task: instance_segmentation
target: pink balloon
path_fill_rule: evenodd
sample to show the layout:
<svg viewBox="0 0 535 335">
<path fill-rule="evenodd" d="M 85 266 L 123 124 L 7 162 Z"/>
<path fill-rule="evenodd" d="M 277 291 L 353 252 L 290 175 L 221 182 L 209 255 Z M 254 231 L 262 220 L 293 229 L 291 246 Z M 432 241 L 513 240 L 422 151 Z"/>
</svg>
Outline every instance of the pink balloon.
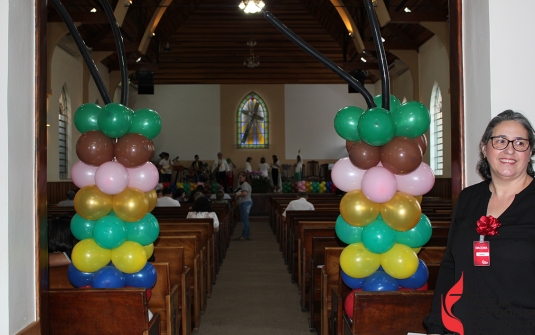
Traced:
<svg viewBox="0 0 535 335">
<path fill-rule="evenodd" d="M 422 162 L 418 168 L 410 173 L 402 175 L 395 175 L 397 182 L 399 191 L 415 196 L 423 195 L 427 193 L 431 190 L 433 186 L 435 181 L 435 177 L 434 173 L 430 167 L 426 163 Z"/>
<path fill-rule="evenodd" d="M 331 174 L 332 180 L 336 187 L 337 188 L 345 192 L 348 192 L 354 190 L 361 189 L 361 181 L 363 176 L 366 171 L 358 168 L 353 165 L 349 159 L 349 157 L 346 157 L 339 160 L 334 164 Z"/>
<path fill-rule="evenodd" d="M 397 183 L 395 175 L 383 167 L 376 166 L 369 169 L 364 173 L 361 184 L 364 195 L 371 201 L 377 203 L 384 203 L 392 199 L 392 197 L 397 193 Z"/>
<path fill-rule="evenodd" d="M 159 177 L 158 171 L 155 165 L 151 162 L 147 162 L 139 167 L 131 168 L 127 168 L 128 173 L 130 177 L 128 187 L 136 188 L 144 192 L 148 192 L 154 189 L 158 183 Z"/>
<path fill-rule="evenodd" d="M 73 166 L 71 170 L 71 177 L 73 182 L 77 187 L 82 188 L 91 185 L 95 185 L 95 174 L 98 167 L 89 165 L 81 161 L 77 161 Z"/>
<path fill-rule="evenodd" d="M 124 191 L 128 185 L 129 179 L 128 173 L 126 169 L 123 165 L 119 163 L 114 161 L 102 163 L 97 169 L 95 175 L 95 184 L 102 192 L 106 194 L 113 195 L 118 194 Z"/>
</svg>

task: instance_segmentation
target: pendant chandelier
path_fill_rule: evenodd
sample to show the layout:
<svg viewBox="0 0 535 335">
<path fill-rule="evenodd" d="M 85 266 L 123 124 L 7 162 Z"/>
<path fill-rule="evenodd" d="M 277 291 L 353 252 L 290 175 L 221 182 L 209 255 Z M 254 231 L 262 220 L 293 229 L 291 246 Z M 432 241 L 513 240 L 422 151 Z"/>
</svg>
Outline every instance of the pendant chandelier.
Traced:
<svg viewBox="0 0 535 335">
<path fill-rule="evenodd" d="M 239 8 L 241 9 L 246 13 L 255 13 L 260 12 L 265 5 L 263 1 L 261 0 L 244 0 L 239 4 Z"/>
<path fill-rule="evenodd" d="M 248 41 L 247 40 L 247 44 L 250 48 L 250 52 L 249 55 L 244 58 L 244 60 L 243 64 L 246 66 L 250 68 L 254 68 L 259 66 L 260 64 L 259 60 L 259 56 L 255 55 L 254 52 L 254 46 L 256 45 L 256 41 L 252 39 Z"/>
</svg>

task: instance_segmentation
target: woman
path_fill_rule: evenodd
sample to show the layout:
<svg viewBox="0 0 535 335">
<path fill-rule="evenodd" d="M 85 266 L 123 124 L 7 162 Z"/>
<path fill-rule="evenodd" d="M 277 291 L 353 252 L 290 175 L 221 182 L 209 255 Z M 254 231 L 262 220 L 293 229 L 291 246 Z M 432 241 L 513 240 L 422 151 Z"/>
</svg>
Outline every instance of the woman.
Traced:
<svg viewBox="0 0 535 335">
<path fill-rule="evenodd" d="M 281 188 L 280 189 L 279 176 L 279 169 L 281 166 L 279 161 L 276 155 L 272 155 L 273 162 L 272 165 L 272 178 L 275 192 L 279 192 Z"/>
<path fill-rule="evenodd" d="M 268 177 L 268 173 L 270 166 L 269 168 L 269 164 L 267 164 L 265 159 L 266 158 L 262 157 L 258 166 L 258 171 L 260 171 L 263 176 Z"/>
<path fill-rule="evenodd" d="M 236 195 L 236 201 L 239 208 L 240 218 L 242 225 L 242 235 L 236 240 L 250 240 L 250 228 L 249 213 L 253 203 L 251 198 L 252 190 L 250 183 L 247 176 L 245 172 L 240 172 L 238 176 L 239 186 Z"/>
<path fill-rule="evenodd" d="M 250 161 L 251 163 L 252 159 L 251 157 L 247 157 L 245 164 L 245 172 L 248 173 L 252 172 L 252 167 Z"/>
<path fill-rule="evenodd" d="M 209 200 L 204 197 L 200 197 L 195 200 L 195 202 L 191 212 L 188 212 L 187 218 L 213 218 L 214 231 L 218 232 L 219 222 L 218 218 L 216 213 L 212 211 L 211 204 Z"/>
<path fill-rule="evenodd" d="M 298 150 L 297 161 L 295 165 L 294 163 L 294 169 L 295 167 L 294 174 L 294 181 L 301 181 L 302 179 L 302 169 L 303 163 L 300 154 L 300 149 Z"/>
<path fill-rule="evenodd" d="M 442 334 L 446 331 L 457 332 L 463 327 L 465 334 L 535 334 L 535 328 L 535 257 L 535 221 L 532 216 L 535 202 L 535 189 L 533 163 L 535 137 L 532 125 L 522 114 L 508 110 L 494 117 L 490 122 L 481 139 L 478 170 L 484 181 L 462 190 L 455 205 L 446 251 L 439 270 L 431 314 L 424 320 L 430 334 Z M 453 308 L 441 311 L 441 298 L 447 307 L 454 303 Z M 452 313 L 455 318 L 440 315 Z M 485 223 L 490 223 L 485 231 Z M 457 283 L 456 289 L 449 291 Z"/>
</svg>

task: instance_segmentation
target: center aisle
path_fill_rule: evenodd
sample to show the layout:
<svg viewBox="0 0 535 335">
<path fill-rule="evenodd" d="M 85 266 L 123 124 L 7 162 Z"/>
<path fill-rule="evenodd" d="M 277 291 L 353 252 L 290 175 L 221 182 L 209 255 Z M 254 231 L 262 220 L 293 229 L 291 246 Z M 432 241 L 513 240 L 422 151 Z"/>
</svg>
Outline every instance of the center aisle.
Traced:
<svg viewBox="0 0 535 335">
<path fill-rule="evenodd" d="M 257 335 L 310 335 L 308 324 L 308 314 L 301 312 L 300 299 L 296 285 L 291 283 L 289 274 L 284 264 L 278 245 L 269 225 L 267 217 L 257 218 L 251 216 L 251 241 L 235 241 L 241 234 L 241 222 L 236 225 L 233 238 L 217 279 L 217 284 L 213 286 L 213 292 L 208 301 L 206 312 L 202 315 L 200 329 L 196 334 L 205 335 L 217 334 L 222 335 L 232 334 Z"/>
</svg>

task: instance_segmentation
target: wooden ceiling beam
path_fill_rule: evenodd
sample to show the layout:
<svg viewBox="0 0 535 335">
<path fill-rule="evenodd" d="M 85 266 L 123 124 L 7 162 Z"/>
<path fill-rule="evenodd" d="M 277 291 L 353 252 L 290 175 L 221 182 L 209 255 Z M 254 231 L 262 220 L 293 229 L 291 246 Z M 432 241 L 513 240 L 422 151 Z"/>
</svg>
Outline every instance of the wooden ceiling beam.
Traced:
<svg viewBox="0 0 535 335">
<path fill-rule="evenodd" d="M 86 24 L 110 24 L 104 12 L 98 11 L 94 13 L 88 12 L 74 12 L 70 13 L 71 19 L 72 17 L 73 22 L 77 23 Z M 55 11 L 50 11 L 47 18 L 48 22 L 63 22 L 63 21 L 59 14 Z"/>
<path fill-rule="evenodd" d="M 448 12 L 412 12 L 408 13 L 404 12 L 390 12 L 390 16 L 391 20 L 390 23 L 409 24 L 417 24 L 421 22 L 446 22 L 448 18 Z"/>
</svg>

